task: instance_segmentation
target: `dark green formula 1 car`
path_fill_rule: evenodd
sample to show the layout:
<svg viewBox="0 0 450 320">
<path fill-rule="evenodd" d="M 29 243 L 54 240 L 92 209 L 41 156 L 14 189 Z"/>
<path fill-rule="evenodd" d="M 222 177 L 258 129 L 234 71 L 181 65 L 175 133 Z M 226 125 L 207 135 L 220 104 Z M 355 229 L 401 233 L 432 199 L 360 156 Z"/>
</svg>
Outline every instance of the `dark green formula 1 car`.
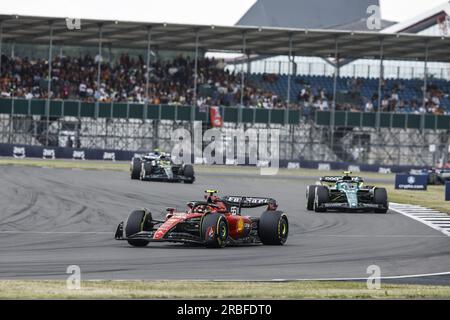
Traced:
<svg viewBox="0 0 450 320">
<path fill-rule="evenodd" d="M 386 189 L 373 186 L 365 186 L 362 178 L 358 177 L 352 177 L 350 172 L 344 172 L 344 176 L 330 176 L 322 177 L 317 184 L 308 186 L 306 192 L 306 205 L 307 209 L 315 212 L 338 211 L 342 211 L 346 212 L 351 211 L 371 212 L 380 213 L 387 213 L 389 208 L 387 193 Z"/>
</svg>

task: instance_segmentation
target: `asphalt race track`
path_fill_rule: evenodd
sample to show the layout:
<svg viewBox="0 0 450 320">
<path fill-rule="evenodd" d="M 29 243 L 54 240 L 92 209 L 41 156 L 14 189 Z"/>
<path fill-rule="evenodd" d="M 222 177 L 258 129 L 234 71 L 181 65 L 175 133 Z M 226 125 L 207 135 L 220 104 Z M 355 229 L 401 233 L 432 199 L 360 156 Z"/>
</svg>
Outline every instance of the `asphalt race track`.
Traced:
<svg viewBox="0 0 450 320">
<path fill-rule="evenodd" d="M 162 279 L 233 280 L 310 279 L 367 278 L 367 266 L 380 265 L 382 277 L 418 276 L 397 281 L 450 284 L 450 275 L 423 276 L 450 272 L 450 238 L 422 224 L 394 212 L 383 214 L 310 213 L 305 210 L 304 190 L 306 185 L 315 182 L 310 178 L 281 178 L 215 173 L 197 174 L 197 181 L 192 185 L 168 183 L 131 181 L 125 172 L 92 171 L 6 166 L 0 168 L 1 181 L 0 188 L 0 279 L 67 279 L 66 268 L 70 265 L 80 265 L 83 279 Z M 152 244 L 144 248 L 132 248 L 126 242 L 113 240 L 116 225 L 133 209 L 145 207 L 150 208 L 155 217 L 163 217 L 165 207 L 184 208 L 186 201 L 202 199 L 203 190 L 216 187 L 222 195 L 270 196 L 278 200 L 281 210 L 287 212 L 290 220 L 290 232 L 287 244 L 281 247 L 257 245 L 214 249 L 176 244 Z"/>
</svg>

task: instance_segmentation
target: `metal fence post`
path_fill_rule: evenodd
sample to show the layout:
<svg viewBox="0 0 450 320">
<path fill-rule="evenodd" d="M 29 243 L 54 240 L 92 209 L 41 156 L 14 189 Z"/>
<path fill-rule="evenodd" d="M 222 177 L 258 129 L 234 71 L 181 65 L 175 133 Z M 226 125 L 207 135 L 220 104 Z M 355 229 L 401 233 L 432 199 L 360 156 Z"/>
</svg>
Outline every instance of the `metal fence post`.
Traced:
<svg viewBox="0 0 450 320">
<path fill-rule="evenodd" d="M 379 130 L 380 126 L 381 108 L 382 98 L 382 84 L 384 76 L 384 38 L 380 38 L 380 71 L 379 75 L 378 94 L 378 106 L 376 122 L 376 126 Z"/>
<path fill-rule="evenodd" d="M 423 96 L 423 100 L 422 105 L 425 111 L 426 105 L 427 92 L 428 68 L 428 62 L 429 48 L 429 44 L 428 39 L 425 44 L 425 52 L 424 71 L 424 81 Z"/>
<path fill-rule="evenodd" d="M 48 70 L 48 80 L 47 97 L 47 101 L 45 110 L 46 118 L 46 146 L 48 146 L 49 142 L 49 129 L 50 121 L 49 117 L 50 109 L 51 94 L 52 74 L 52 61 L 53 39 L 53 22 L 49 21 L 50 28 L 49 41 L 49 49 Z"/>
</svg>

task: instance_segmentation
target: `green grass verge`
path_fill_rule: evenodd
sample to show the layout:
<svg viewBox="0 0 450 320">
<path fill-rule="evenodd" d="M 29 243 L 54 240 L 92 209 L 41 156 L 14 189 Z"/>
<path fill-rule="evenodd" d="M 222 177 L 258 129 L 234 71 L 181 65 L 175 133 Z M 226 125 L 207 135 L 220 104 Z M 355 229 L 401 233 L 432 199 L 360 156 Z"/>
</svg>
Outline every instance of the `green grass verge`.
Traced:
<svg viewBox="0 0 450 320">
<path fill-rule="evenodd" d="M 72 169 L 95 170 L 127 171 L 129 170 L 129 164 L 122 162 L 92 161 L 63 160 L 55 160 L 33 159 L 24 159 L 4 158 L 0 158 L 0 165 L 7 166 L 9 165 L 18 166 L 45 167 L 61 169 Z"/>
<path fill-rule="evenodd" d="M 379 185 L 386 188 L 388 193 L 389 201 L 391 202 L 409 204 L 418 205 L 429 208 L 437 210 L 445 213 L 450 214 L 450 202 L 445 201 L 445 186 L 428 186 L 427 191 L 396 190 L 393 185 Z"/>
<path fill-rule="evenodd" d="M 214 282 L 166 281 L 82 281 L 80 290 L 68 290 L 65 281 L 29 281 L 1 280 L 0 285 L 0 299 L 112 299 L 116 298 L 125 299 L 142 299 L 161 298 L 184 299 L 188 298 L 197 299 L 205 298 L 220 299 L 228 298 L 241 299 L 323 299 L 340 299 L 344 298 L 369 299 L 427 298 L 450 298 L 450 286 L 434 286 L 412 285 L 382 284 L 380 290 L 369 290 L 364 282 L 286 282 L 282 283 L 264 282 Z"/>
</svg>

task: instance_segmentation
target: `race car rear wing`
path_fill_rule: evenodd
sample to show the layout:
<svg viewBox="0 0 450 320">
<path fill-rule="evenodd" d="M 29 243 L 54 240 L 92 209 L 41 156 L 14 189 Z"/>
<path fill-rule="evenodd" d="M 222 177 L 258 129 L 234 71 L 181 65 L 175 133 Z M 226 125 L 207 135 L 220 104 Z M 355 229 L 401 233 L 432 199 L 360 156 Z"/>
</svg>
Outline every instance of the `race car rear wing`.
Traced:
<svg viewBox="0 0 450 320">
<path fill-rule="evenodd" d="M 271 205 L 275 205 L 276 207 L 276 200 L 271 198 L 259 197 L 234 196 L 225 196 L 220 199 L 227 205 L 237 206 L 240 208 L 254 208 Z"/>
<path fill-rule="evenodd" d="M 321 177 L 320 180 L 321 182 L 330 183 L 334 183 L 340 180 L 342 180 L 342 176 L 323 176 L 325 177 Z"/>
<path fill-rule="evenodd" d="M 329 183 L 335 183 L 339 181 L 343 180 L 343 176 L 325 176 L 320 178 L 320 182 Z M 360 177 L 352 177 L 352 182 L 363 182 L 363 179 Z"/>
</svg>

